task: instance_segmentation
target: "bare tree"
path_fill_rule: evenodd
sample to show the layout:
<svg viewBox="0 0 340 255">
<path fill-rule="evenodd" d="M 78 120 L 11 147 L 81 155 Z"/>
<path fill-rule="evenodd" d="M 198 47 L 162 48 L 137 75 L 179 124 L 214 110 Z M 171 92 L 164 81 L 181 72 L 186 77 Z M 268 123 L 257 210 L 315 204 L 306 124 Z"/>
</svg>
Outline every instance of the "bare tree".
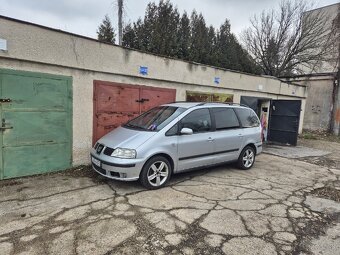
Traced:
<svg viewBox="0 0 340 255">
<path fill-rule="evenodd" d="M 251 20 L 251 26 L 241 33 L 241 38 L 247 49 L 266 75 L 281 76 L 295 74 L 299 74 L 312 70 L 318 61 L 324 61 L 326 57 L 328 48 L 327 45 L 330 41 L 329 36 L 325 29 L 327 18 L 324 12 L 320 9 L 313 11 L 306 11 L 311 8 L 306 0 L 287 0 L 281 2 L 278 10 L 263 11 L 260 15 L 255 15 Z"/>
<path fill-rule="evenodd" d="M 334 71 L 338 70 L 338 75 L 340 75 L 340 3 L 338 6 L 338 12 L 334 19 L 332 21 L 331 29 L 329 35 L 330 46 L 329 55 L 329 61 L 328 61 L 333 70 Z"/>
</svg>

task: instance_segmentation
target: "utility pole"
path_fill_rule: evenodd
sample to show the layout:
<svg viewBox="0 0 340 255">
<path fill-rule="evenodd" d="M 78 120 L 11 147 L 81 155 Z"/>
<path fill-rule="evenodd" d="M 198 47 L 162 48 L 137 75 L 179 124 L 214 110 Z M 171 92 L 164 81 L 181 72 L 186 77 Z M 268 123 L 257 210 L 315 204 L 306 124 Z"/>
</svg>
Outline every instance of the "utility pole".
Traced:
<svg viewBox="0 0 340 255">
<path fill-rule="evenodd" d="M 122 37 L 123 33 L 122 28 L 123 30 L 122 26 L 123 26 L 122 22 L 123 8 L 123 0 L 118 0 L 118 31 L 119 41 L 119 45 L 122 46 Z"/>
</svg>

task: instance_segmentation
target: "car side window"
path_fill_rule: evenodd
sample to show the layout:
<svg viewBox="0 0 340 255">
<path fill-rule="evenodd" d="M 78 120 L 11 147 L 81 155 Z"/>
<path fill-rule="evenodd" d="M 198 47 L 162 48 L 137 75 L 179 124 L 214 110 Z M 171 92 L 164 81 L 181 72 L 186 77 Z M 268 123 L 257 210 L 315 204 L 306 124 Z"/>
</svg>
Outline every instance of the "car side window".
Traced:
<svg viewBox="0 0 340 255">
<path fill-rule="evenodd" d="M 178 134 L 178 123 L 176 124 L 171 128 L 167 131 L 165 135 L 168 136 L 173 136 Z"/>
<path fill-rule="evenodd" d="M 216 126 L 216 130 L 221 130 L 235 128 L 241 127 L 240 126 L 237 116 L 232 108 L 220 107 L 218 108 L 212 108 L 212 111 L 214 115 L 215 119 Z"/>
<path fill-rule="evenodd" d="M 211 130 L 211 118 L 210 113 L 208 109 L 199 109 L 193 111 L 186 116 L 181 120 L 181 129 L 184 128 L 188 128 L 192 129 L 194 134 L 195 133 L 206 132 Z"/>
<path fill-rule="evenodd" d="M 235 110 L 240 120 L 242 127 L 258 127 L 260 124 L 259 120 L 257 116 L 251 109 L 245 108 L 235 108 Z"/>
</svg>

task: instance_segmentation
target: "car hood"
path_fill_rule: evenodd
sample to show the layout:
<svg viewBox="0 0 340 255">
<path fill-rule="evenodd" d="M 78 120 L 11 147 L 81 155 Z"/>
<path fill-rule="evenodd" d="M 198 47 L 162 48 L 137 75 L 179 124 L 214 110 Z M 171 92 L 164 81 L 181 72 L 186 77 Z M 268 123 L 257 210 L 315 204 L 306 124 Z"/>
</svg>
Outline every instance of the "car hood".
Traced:
<svg viewBox="0 0 340 255">
<path fill-rule="evenodd" d="M 157 133 L 155 132 L 143 131 L 130 129 L 122 127 L 120 127 L 116 129 L 107 134 L 100 139 L 99 138 L 98 142 L 114 149 L 119 147 L 121 148 L 136 149 Z"/>
</svg>

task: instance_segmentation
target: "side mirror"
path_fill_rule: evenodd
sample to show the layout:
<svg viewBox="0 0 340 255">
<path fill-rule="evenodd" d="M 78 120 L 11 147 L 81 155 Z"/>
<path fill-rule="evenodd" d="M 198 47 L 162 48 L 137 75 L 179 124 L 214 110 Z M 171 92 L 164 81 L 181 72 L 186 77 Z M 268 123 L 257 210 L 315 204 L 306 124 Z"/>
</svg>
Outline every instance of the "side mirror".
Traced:
<svg viewBox="0 0 340 255">
<path fill-rule="evenodd" d="M 193 134 L 193 130 L 189 128 L 182 128 L 180 132 L 181 135 L 192 135 Z"/>
</svg>

